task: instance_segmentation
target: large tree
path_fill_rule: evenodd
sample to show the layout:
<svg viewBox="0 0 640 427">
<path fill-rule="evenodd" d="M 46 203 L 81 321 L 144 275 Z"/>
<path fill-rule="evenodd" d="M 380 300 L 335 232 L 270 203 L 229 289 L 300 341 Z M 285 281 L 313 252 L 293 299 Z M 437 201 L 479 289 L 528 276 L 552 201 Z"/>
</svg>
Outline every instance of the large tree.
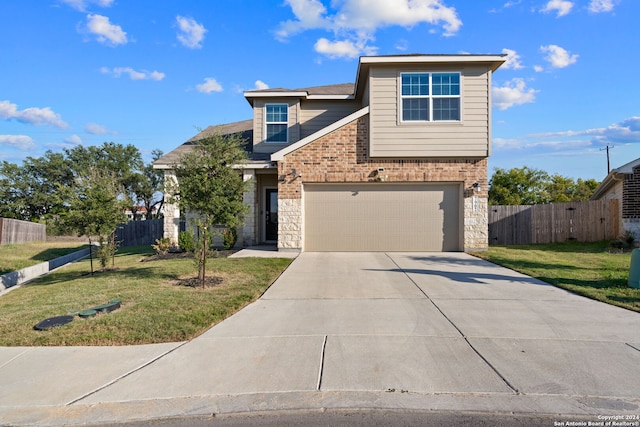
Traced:
<svg viewBox="0 0 640 427">
<path fill-rule="evenodd" d="M 138 173 L 144 166 L 140 151 L 133 145 L 124 145 L 111 142 L 105 142 L 99 146 L 77 146 L 71 149 L 65 149 L 66 156 L 73 168 L 75 176 L 82 176 L 92 170 L 109 171 L 122 190 L 121 201 L 128 209 L 135 213 L 137 206 L 137 201 L 133 195 L 135 188 L 141 178 Z"/>
<path fill-rule="evenodd" d="M 98 146 L 82 146 L 66 149 L 61 153 L 47 152 L 40 158 L 27 157 L 20 165 L 2 161 L 0 165 L 0 216 L 28 221 L 44 221 L 53 225 L 58 225 L 56 218 L 67 209 L 68 204 L 65 193 L 58 189 L 63 188 L 74 188 L 77 178 L 85 176 L 92 171 L 108 172 L 118 184 L 121 191 L 118 198 L 134 213 L 139 206 L 144 206 L 147 210 L 146 219 L 152 219 L 154 212 L 159 212 L 163 202 L 163 173 L 153 169 L 152 163 L 163 155 L 161 150 L 153 150 L 151 163 L 144 165 L 139 150 L 133 145 L 123 145 L 111 142 L 106 142 Z"/>
<path fill-rule="evenodd" d="M 56 214 L 64 210 L 64 201 L 58 195 L 58 185 L 69 186 L 73 185 L 73 172 L 68 162 L 62 154 L 47 151 L 43 157 L 37 158 L 27 157 L 20 166 L 5 161 L 0 164 L 0 199 L 3 203 L 0 207 L 0 216 L 30 221 L 40 220 Z"/>
<path fill-rule="evenodd" d="M 164 153 L 160 150 L 152 150 L 152 159 L 150 163 L 143 165 L 140 171 L 135 173 L 130 190 L 130 199 L 135 202 L 137 206 L 144 206 L 145 210 L 145 219 L 149 220 L 154 218 L 154 211 L 156 212 L 155 217 L 157 217 L 164 203 L 164 196 L 162 192 L 164 187 L 164 172 L 153 168 L 153 163 L 160 158 Z"/>
<path fill-rule="evenodd" d="M 167 188 L 182 211 L 197 214 L 195 225 L 197 229 L 198 247 L 195 257 L 199 272 L 199 279 L 203 287 L 205 286 L 206 262 L 210 244 L 213 225 L 222 225 L 233 228 L 240 224 L 247 207 L 243 203 L 243 195 L 246 185 L 239 170 L 233 167 L 243 163 L 246 159 L 246 151 L 242 148 L 246 143 L 239 134 L 229 135 L 214 134 L 195 142 L 192 151 L 185 153 L 174 167 L 178 183 L 168 183 Z"/>
<path fill-rule="evenodd" d="M 571 178 L 558 174 L 550 175 L 542 170 L 526 167 L 520 168 L 515 168 L 508 170 L 497 168 L 494 173 L 489 183 L 489 205 L 526 205 L 585 201 L 589 199 L 598 185 L 597 181 L 593 179 L 584 180 L 579 178 L 576 182 Z"/>
</svg>

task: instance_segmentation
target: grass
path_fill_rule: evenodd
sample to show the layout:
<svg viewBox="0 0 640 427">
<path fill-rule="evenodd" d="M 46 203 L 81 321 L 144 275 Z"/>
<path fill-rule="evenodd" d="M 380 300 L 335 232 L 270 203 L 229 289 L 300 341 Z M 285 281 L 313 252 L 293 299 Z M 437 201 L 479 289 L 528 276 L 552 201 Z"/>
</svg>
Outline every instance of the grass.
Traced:
<svg viewBox="0 0 640 427">
<path fill-rule="evenodd" d="M 554 244 L 510 246 L 491 246 L 487 252 L 474 254 L 479 257 L 500 265 L 523 273 L 570 291 L 593 299 L 640 312 L 640 289 L 630 288 L 627 283 L 631 256 L 629 252 L 625 253 L 612 253 L 608 251 L 609 242 L 586 243 L 568 242 Z"/>
<path fill-rule="evenodd" d="M 89 260 L 84 260 L 67 266 L 0 297 L 0 346 L 108 345 L 128 345 L 190 340 L 258 298 L 289 264 L 292 260 L 275 258 L 214 258 L 208 261 L 208 274 L 222 279 L 219 285 L 203 289 L 177 285 L 181 278 L 196 276 L 193 261 L 187 258 L 143 261 L 153 253 L 150 247 L 122 248 L 116 257 L 114 270 L 89 275 Z M 49 317 L 57 316 L 103 304 L 113 299 L 122 299 L 122 308 L 109 313 L 86 319 L 77 317 L 69 324 L 44 331 L 35 331 L 32 326 Z"/>
<path fill-rule="evenodd" d="M 0 275 L 15 271 L 41 263 L 73 252 L 88 246 L 77 242 L 69 242 L 55 241 L 53 242 L 37 242 L 29 243 L 0 245 Z"/>
</svg>

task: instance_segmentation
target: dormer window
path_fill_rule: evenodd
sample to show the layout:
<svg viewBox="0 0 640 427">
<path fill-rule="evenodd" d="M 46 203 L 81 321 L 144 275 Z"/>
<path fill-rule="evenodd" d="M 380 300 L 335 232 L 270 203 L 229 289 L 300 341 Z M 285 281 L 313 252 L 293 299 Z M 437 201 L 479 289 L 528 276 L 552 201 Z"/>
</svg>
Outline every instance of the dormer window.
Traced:
<svg viewBox="0 0 640 427">
<path fill-rule="evenodd" d="M 265 106 L 266 142 L 279 143 L 288 143 L 288 104 L 266 104 Z"/>
<path fill-rule="evenodd" d="M 401 122 L 454 121 L 460 121 L 460 73 L 401 73 Z"/>
</svg>

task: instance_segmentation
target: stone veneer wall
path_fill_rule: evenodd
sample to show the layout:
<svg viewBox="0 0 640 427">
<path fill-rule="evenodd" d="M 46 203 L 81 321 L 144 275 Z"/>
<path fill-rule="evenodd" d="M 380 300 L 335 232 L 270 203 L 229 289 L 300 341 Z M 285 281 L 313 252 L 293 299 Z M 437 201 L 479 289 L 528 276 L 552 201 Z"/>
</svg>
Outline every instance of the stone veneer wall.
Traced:
<svg viewBox="0 0 640 427">
<path fill-rule="evenodd" d="M 246 213 L 245 213 L 243 225 L 238 228 L 239 233 L 237 246 L 248 247 L 256 244 L 256 216 L 257 212 L 256 207 L 258 202 L 257 193 L 257 183 L 255 170 L 251 169 L 245 169 L 243 172 L 243 180 L 248 183 L 249 187 L 243 194 L 243 203 L 249 207 Z"/>
<path fill-rule="evenodd" d="M 285 180 L 279 183 L 279 202 L 278 245 L 280 249 L 301 249 L 303 236 L 303 217 L 302 184 L 307 183 L 376 182 L 375 171 L 383 167 L 384 182 L 462 182 L 464 194 L 464 250 L 486 250 L 488 246 L 488 188 L 487 159 L 377 159 L 368 157 L 368 115 L 355 120 L 331 133 L 287 155 L 278 165 L 279 176 L 286 176 Z M 473 190 L 473 183 L 480 184 L 480 191 Z M 297 170 L 295 176 L 290 173 L 293 169 Z"/>
<path fill-rule="evenodd" d="M 169 238 L 173 246 L 178 246 L 178 239 L 180 220 L 180 211 L 178 205 L 175 203 L 170 203 L 166 202 L 168 200 L 169 196 L 167 188 L 169 182 L 175 183 L 177 179 L 176 176 L 175 171 L 171 170 L 165 170 L 164 175 L 165 187 L 165 203 L 163 208 L 164 212 L 164 219 L 163 226 L 164 230 L 163 235 L 164 238 Z"/>
</svg>

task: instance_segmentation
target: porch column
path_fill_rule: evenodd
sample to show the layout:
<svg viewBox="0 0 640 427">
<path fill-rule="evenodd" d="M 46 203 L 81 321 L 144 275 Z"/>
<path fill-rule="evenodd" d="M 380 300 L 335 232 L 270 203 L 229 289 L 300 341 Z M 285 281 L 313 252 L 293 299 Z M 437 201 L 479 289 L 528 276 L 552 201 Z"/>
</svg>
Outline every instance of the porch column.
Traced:
<svg viewBox="0 0 640 427">
<path fill-rule="evenodd" d="M 164 210 L 163 235 L 164 238 L 169 238 L 173 246 L 178 246 L 178 240 L 180 220 L 180 210 L 177 203 L 165 203 L 163 208 Z M 165 200 L 169 200 L 168 183 L 177 183 L 177 179 L 174 170 L 165 170 L 164 174 L 165 190 Z"/>
<path fill-rule="evenodd" d="M 243 169 L 243 179 L 245 183 L 248 183 L 248 189 L 243 194 L 243 203 L 248 206 L 245 216 L 240 239 L 239 239 L 243 247 L 251 246 L 256 244 L 256 220 L 257 190 L 258 192 L 257 185 L 256 174 L 254 169 Z"/>
</svg>

